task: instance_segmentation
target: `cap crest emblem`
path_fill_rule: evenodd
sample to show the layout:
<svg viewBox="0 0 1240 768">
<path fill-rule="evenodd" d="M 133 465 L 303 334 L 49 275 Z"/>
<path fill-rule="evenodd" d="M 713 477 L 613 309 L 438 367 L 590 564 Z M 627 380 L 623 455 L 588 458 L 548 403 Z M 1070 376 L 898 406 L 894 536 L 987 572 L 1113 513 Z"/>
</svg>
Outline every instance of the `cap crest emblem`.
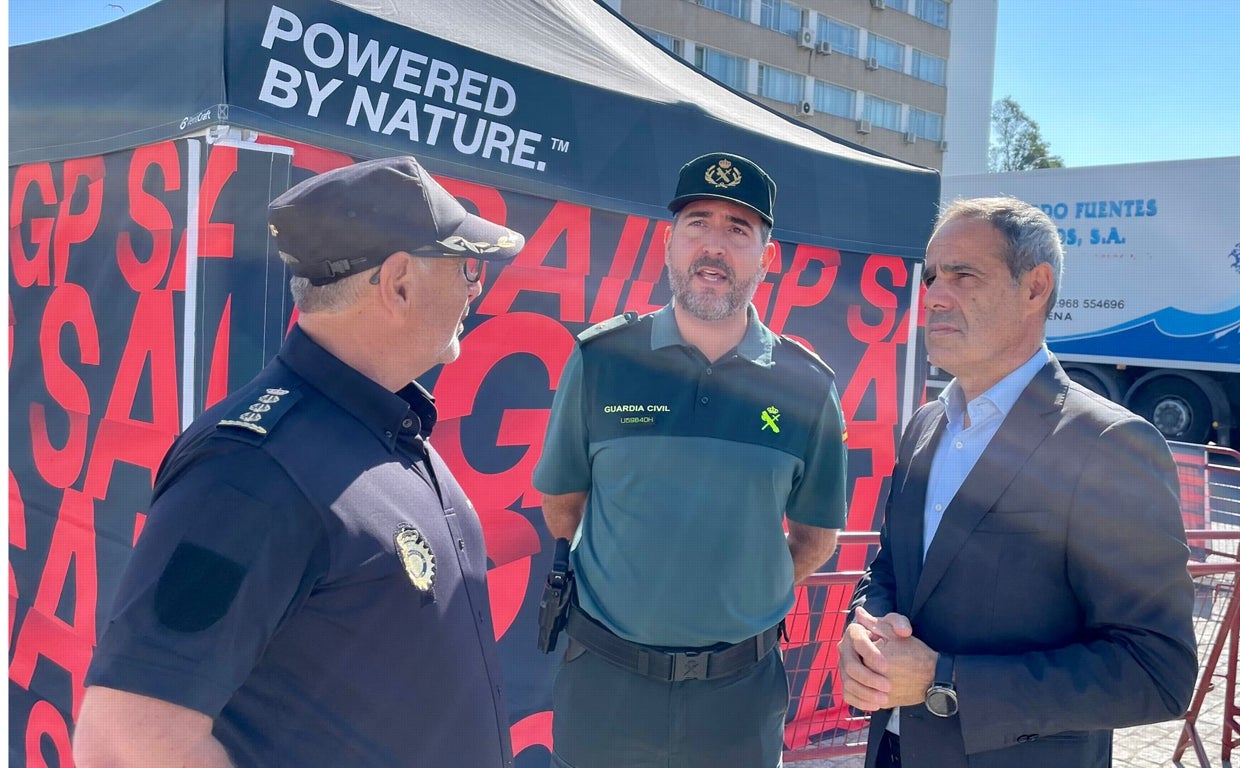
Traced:
<svg viewBox="0 0 1240 768">
<path fill-rule="evenodd" d="M 742 178 L 739 169 L 735 168 L 729 159 L 725 158 L 710 166 L 706 171 L 704 177 L 706 182 L 717 188 L 725 189 L 737 186 Z"/>
</svg>

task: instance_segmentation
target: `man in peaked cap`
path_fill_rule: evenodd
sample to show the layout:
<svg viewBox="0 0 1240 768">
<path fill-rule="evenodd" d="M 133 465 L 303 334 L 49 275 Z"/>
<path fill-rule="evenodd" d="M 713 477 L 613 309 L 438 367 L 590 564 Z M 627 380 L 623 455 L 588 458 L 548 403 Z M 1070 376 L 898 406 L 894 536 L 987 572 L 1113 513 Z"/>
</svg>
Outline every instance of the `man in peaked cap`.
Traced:
<svg viewBox="0 0 1240 768">
<path fill-rule="evenodd" d="M 289 272 L 299 319 L 274 360 L 251 382 L 197 419 L 175 443 L 157 474 L 149 518 L 124 575 L 90 670 L 74 743 L 77 765 L 336 766 L 512 765 L 512 757 L 486 585 L 486 554 L 479 517 L 429 440 L 437 416 L 432 397 L 413 380 L 437 364 L 456 360 L 467 305 L 479 295 L 484 263 L 511 260 L 525 243 L 520 234 L 470 214 L 410 156 L 366 162 L 322 174 L 290 189 L 269 205 L 271 232 Z"/>
<path fill-rule="evenodd" d="M 831 557 L 846 512 L 844 427 L 832 371 L 815 354 L 765 328 L 750 301 L 776 253 L 770 236 L 776 185 L 758 165 L 738 155 L 712 152 L 682 167 L 665 241 L 665 258 L 674 300 L 653 315 L 618 317 L 582 332 L 560 379 L 534 484 L 543 495 L 543 512 L 552 535 L 575 541 L 571 556 L 577 597 L 567 616 L 568 647 L 554 686 L 553 763 L 561 768 L 651 767 L 768 768 L 781 764 L 788 686 L 778 642 L 783 619 L 793 604 L 793 587 Z"/>
</svg>

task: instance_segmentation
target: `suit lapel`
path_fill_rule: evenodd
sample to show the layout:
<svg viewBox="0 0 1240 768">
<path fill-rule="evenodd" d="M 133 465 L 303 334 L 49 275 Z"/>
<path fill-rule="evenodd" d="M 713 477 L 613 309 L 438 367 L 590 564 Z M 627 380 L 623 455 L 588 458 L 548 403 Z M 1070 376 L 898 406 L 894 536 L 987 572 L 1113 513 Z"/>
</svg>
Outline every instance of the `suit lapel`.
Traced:
<svg viewBox="0 0 1240 768">
<path fill-rule="evenodd" d="M 912 617 L 924 604 L 981 519 L 992 510 L 1000 497 L 1048 434 L 1056 420 L 1044 417 L 1049 413 L 1056 413 L 1062 408 L 1069 381 L 1057 363 L 1052 360 L 1034 378 L 1018 399 L 948 506 L 927 552 L 908 615 Z M 928 451 L 926 481 L 932 451 Z M 924 511 L 925 489 L 923 484 L 922 507 Z"/>
<path fill-rule="evenodd" d="M 898 529 L 890 538 L 893 544 L 893 560 L 899 570 L 897 574 L 897 612 L 910 616 L 912 588 L 918 583 L 922 569 L 922 542 L 924 534 L 924 511 L 929 475 L 935 448 L 946 425 L 946 417 L 941 405 L 935 403 L 936 412 L 929 416 L 915 443 L 902 489 L 891 489 L 897 502 L 892 509 L 892 520 L 888 524 Z"/>
</svg>

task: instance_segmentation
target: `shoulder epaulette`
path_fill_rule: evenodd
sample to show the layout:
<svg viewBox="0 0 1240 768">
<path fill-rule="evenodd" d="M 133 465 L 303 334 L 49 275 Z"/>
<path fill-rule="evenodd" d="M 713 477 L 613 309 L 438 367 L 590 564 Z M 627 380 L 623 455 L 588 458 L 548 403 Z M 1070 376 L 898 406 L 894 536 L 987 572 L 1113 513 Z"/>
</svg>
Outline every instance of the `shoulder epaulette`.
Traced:
<svg viewBox="0 0 1240 768">
<path fill-rule="evenodd" d="M 259 387 L 252 393 L 252 401 L 247 405 L 240 405 L 218 422 L 217 427 L 226 432 L 236 431 L 263 439 L 274 429 L 281 418 L 290 411 L 301 395 L 298 391 L 280 387 Z"/>
<path fill-rule="evenodd" d="M 784 342 L 789 344 L 791 348 L 799 351 L 810 358 L 814 362 L 824 368 L 828 374 L 834 377 L 834 372 L 832 368 L 821 359 L 821 357 L 799 340 L 789 336 L 781 334 L 780 339 Z"/>
<path fill-rule="evenodd" d="M 627 312 L 622 315 L 617 316 L 597 324 L 581 332 L 577 337 L 579 343 L 584 344 L 607 334 L 634 324 L 638 322 L 640 316 L 635 312 Z"/>
</svg>

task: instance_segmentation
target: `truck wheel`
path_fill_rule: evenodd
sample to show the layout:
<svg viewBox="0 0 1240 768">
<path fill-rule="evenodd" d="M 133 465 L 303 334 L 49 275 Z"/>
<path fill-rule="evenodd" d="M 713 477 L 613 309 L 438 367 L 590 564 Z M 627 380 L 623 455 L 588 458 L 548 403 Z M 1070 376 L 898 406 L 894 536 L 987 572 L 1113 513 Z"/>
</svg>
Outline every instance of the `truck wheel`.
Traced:
<svg viewBox="0 0 1240 768">
<path fill-rule="evenodd" d="M 1209 398 L 1197 385 L 1187 379 L 1176 376 L 1162 376 L 1151 380 L 1139 389 L 1130 399 L 1129 407 L 1136 413 L 1152 423 L 1167 439 L 1191 443 L 1204 443 L 1212 426 L 1213 418 Z"/>
</svg>

